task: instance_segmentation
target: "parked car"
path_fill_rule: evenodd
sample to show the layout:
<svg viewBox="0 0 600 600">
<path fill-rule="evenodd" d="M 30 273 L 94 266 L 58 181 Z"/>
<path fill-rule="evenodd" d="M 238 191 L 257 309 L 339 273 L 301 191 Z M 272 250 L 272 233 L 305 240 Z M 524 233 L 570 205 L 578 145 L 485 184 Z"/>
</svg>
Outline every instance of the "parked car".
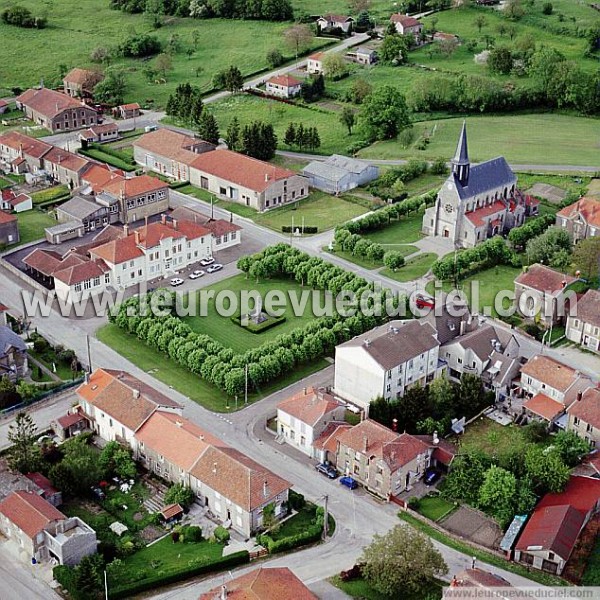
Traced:
<svg viewBox="0 0 600 600">
<path fill-rule="evenodd" d="M 349 476 L 343 476 L 345 477 L 341 477 L 339 481 L 341 485 L 345 486 L 352 490 L 357 489 L 358 485 L 357 481 L 353 478 Z"/>
<path fill-rule="evenodd" d="M 321 473 L 327 476 L 328 478 L 333 479 L 337 478 L 338 475 L 334 467 L 328 464 L 322 463 L 316 465 L 316 470 Z"/>
<path fill-rule="evenodd" d="M 174 287 L 176 287 L 183 284 L 184 282 L 184 280 L 180 278 L 174 278 L 170 280 L 170 285 Z"/>
<path fill-rule="evenodd" d="M 212 257 L 208 257 L 210 258 L 205 258 L 199 261 L 202 266 L 207 266 L 213 264 L 215 261 L 216 260 Z"/>
<path fill-rule="evenodd" d="M 425 470 L 424 481 L 425 485 L 431 485 L 439 479 L 441 475 L 440 471 L 433 467 L 430 467 Z"/>
<path fill-rule="evenodd" d="M 223 269 L 223 265 L 218 263 L 212 265 L 207 268 L 207 273 L 213 273 L 219 271 Z"/>
<path fill-rule="evenodd" d="M 420 294 L 416 298 L 415 303 L 418 309 L 422 309 L 427 308 L 432 309 L 436 306 L 433 298 L 425 296 Z"/>
<path fill-rule="evenodd" d="M 193 279 L 192 280 L 202 277 L 206 273 L 202 270 L 195 270 L 189 275 L 189 279 Z"/>
</svg>

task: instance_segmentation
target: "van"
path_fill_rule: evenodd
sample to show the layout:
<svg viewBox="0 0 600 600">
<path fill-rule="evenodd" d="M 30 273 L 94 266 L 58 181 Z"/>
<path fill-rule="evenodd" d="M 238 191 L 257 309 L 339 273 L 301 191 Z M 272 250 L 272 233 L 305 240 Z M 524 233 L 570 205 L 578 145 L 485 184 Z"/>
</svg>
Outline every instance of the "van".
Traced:
<svg viewBox="0 0 600 600">
<path fill-rule="evenodd" d="M 144 128 L 145 132 L 150 132 L 155 131 L 158 129 L 157 125 L 149 125 Z"/>
</svg>

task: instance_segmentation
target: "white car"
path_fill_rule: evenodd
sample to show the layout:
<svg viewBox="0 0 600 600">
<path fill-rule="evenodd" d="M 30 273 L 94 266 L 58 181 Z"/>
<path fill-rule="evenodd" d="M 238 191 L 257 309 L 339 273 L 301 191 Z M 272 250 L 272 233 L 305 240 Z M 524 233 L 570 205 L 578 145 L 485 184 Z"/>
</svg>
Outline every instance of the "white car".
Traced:
<svg viewBox="0 0 600 600">
<path fill-rule="evenodd" d="M 215 260 L 214 258 L 210 257 L 211 258 L 207 258 L 200 260 L 200 264 L 203 266 L 207 266 L 212 264 Z"/>
<path fill-rule="evenodd" d="M 193 279 L 192 280 L 202 277 L 206 273 L 202 270 L 195 270 L 189 275 L 189 279 Z"/>
<path fill-rule="evenodd" d="M 213 273 L 221 270 L 222 268 L 223 270 L 223 265 L 217 263 L 212 265 L 207 268 L 207 273 Z"/>
<path fill-rule="evenodd" d="M 170 280 L 170 285 L 174 287 L 176 287 L 183 284 L 184 282 L 184 280 L 180 278 L 174 278 Z"/>
</svg>

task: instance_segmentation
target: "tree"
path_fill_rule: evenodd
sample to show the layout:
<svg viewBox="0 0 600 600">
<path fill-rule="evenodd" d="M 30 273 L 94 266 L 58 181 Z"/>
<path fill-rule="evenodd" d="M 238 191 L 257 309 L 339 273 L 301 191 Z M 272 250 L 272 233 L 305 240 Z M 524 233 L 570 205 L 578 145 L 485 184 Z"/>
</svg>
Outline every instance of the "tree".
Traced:
<svg viewBox="0 0 600 600">
<path fill-rule="evenodd" d="M 355 123 L 355 117 L 354 112 L 349 106 L 345 106 L 342 110 L 339 117 L 340 123 L 346 127 L 348 131 L 348 135 L 352 135 L 352 129 Z"/>
<path fill-rule="evenodd" d="M 218 124 L 214 115 L 209 110 L 203 110 L 198 126 L 198 134 L 201 139 L 213 144 L 218 144 L 219 138 L 219 133 Z"/>
<path fill-rule="evenodd" d="M 428 386 L 430 404 L 434 418 L 441 418 L 451 415 L 454 411 L 455 395 L 456 395 L 454 386 L 444 377 L 438 377 Z"/>
<path fill-rule="evenodd" d="M 241 152 L 249 156 L 262 160 L 270 160 L 275 154 L 277 146 L 277 139 L 272 125 L 260 121 L 256 121 L 246 125 L 243 129 L 241 136 Z"/>
<path fill-rule="evenodd" d="M 468 454 L 456 456 L 453 462 L 452 467 L 445 481 L 445 485 L 442 494 L 446 497 L 453 500 L 461 500 L 473 505 L 477 505 L 479 498 L 479 489 L 485 473 L 491 464 L 488 457 L 479 453 L 472 452 Z"/>
<path fill-rule="evenodd" d="M 168 72 L 172 70 L 173 65 L 171 55 L 164 53 L 162 53 L 155 59 L 154 64 L 156 70 L 161 74 L 165 80 Z"/>
<path fill-rule="evenodd" d="M 123 479 L 133 479 L 137 474 L 136 464 L 132 457 L 131 449 L 121 446 L 118 442 L 112 441 L 107 444 L 103 449 L 98 460 L 100 465 L 104 471 L 106 475 L 110 475 L 114 474 Z"/>
<path fill-rule="evenodd" d="M 503 14 L 509 19 L 515 21 L 520 19 L 524 16 L 525 12 L 523 8 L 520 0 L 508 0 L 503 9 Z"/>
<path fill-rule="evenodd" d="M 83 558 L 80 563 L 74 570 L 73 585 L 79 598 L 97 598 L 103 587 L 103 572 L 105 567 L 104 560 L 101 554 L 91 554 Z"/>
<path fill-rule="evenodd" d="M 241 130 L 238 118 L 234 116 L 227 129 L 226 135 L 226 139 L 229 149 L 235 151 L 239 150 L 241 139 Z"/>
<path fill-rule="evenodd" d="M 88 493 L 91 486 L 96 484 L 107 474 L 100 463 L 97 451 L 90 447 L 86 437 L 79 436 L 70 439 L 61 446 L 64 456 L 63 460 L 51 468 L 49 475 L 51 480 L 55 486 L 66 494 L 81 495 Z"/>
<path fill-rule="evenodd" d="M 343 78 L 348 72 L 348 68 L 346 62 L 340 53 L 335 53 L 331 52 L 326 54 L 322 60 L 323 72 L 326 77 L 333 80 L 337 80 Z"/>
<path fill-rule="evenodd" d="M 296 24 L 284 31 L 284 36 L 286 44 L 295 51 L 296 61 L 300 52 L 308 47 L 312 40 L 313 35 L 309 27 L 304 24 Z"/>
<path fill-rule="evenodd" d="M 94 99 L 98 102 L 115 106 L 122 104 L 124 100 L 124 96 L 126 89 L 126 83 L 124 73 L 120 70 L 115 70 L 113 69 L 107 73 L 104 79 L 95 86 L 94 91 Z"/>
<path fill-rule="evenodd" d="M 598 275 L 598 265 L 600 265 L 600 237 L 592 237 L 578 242 L 573 251 L 572 260 L 576 269 L 580 271 L 583 277 L 590 278 Z"/>
<path fill-rule="evenodd" d="M 488 57 L 487 64 L 488 68 L 494 73 L 507 74 L 512 70 L 513 64 L 513 58 L 511 50 L 506 47 L 500 46 L 501 47 L 496 47 L 491 50 Z"/>
<path fill-rule="evenodd" d="M 111 57 L 111 51 L 106 47 L 100 46 L 95 48 L 94 48 L 90 54 L 90 61 L 98 63 L 108 63 Z"/>
<path fill-rule="evenodd" d="M 194 493 L 190 488 L 178 483 L 171 486 L 165 494 L 164 498 L 165 504 L 179 504 L 184 508 L 186 508 L 192 504 L 195 498 Z"/>
<path fill-rule="evenodd" d="M 17 414 L 14 422 L 9 426 L 8 439 L 11 444 L 9 452 L 9 462 L 11 469 L 17 470 L 24 473 L 36 471 L 39 466 L 41 456 L 39 447 L 36 444 L 38 434 L 37 427 L 29 414 L 22 412 Z"/>
<path fill-rule="evenodd" d="M 542 8 L 542 13 L 545 15 L 551 15 L 553 11 L 553 7 L 552 3 L 548 2 L 545 2 Z"/>
<path fill-rule="evenodd" d="M 405 260 L 403 254 L 398 251 L 389 251 L 384 254 L 383 258 L 383 262 L 386 267 L 394 272 L 405 264 Z"/>
<path fill-rule="evenodd" d="M 367 138 L 372 141 L 379 140 L 392 139 L 396 137 L 398 133 L 410 125 L 410 118 L 404 95 L 395 87 L 386 85 L 379 88 L 369 95 L 363 103 L 360 113 L 360 121 Z"/>
<path fill-rule="evenodd" d="M 550 264 L 555 254 L 561 250 L 565 250 L 570 253 L 571 249 L 571 242 L 569 234 L 564 230 L 554 227 L 552 227 L 540 235 L 531 239 L 527 242 L 526 249 L 529 264 L 538 263 Z"/>
<path fill-rule="evenodd" d="M 448 569 L 441 555 L 429 538 L 417 530 L 403 525 L 397 525 L 384 536 L 375 535 L 372 543 L 364 549 L 360 562 L 362 566 L 362 576 L 379 592 L 390 597 L 402 597 L 408 595 L 424 597 L 429 586 L 433 579 L 447 573 Z"/>
<path fill-rule="evenodd" d="M 290 148 L 296 144 L 296 129 L 294 123 L 290 122 L 286 130 L 284 138 L 284 143 L 290 147 Z"/>
<path fill-rule="evenodd" d="M 560 431 L 553 439 L 553 446 L 559 453 L 562 459 L 567 466 L 572 467 L 576 466 L 581 461 L 582 457 L 589 453 L 591 448 L 588 442 L 571 431 Z"/>
<path fill-rule="evenodd" d="M 515 476 L 510 472 L 493 464 L 485 473 L 483 482 L 479 491 L 479 503 L 482 508 L 497 519 L 502 528 L 508 525 L 514 516 L 514 502 L 517 490 L 517 482 Z"/>
<path fill-rule="evenodd" d="M 474 25 L 477 27 L 479 34 L 481 34 L 481 30 L 487 25 L 487 20 L 485 16 L 480 14 L 476 17 L 474 21 Z"/>
<path fill-rule="evenodd" d="M 145 0 L 145 14 L 151 19 L 153 27 L 156 29 L 160 28 L 162 24 L 162 18 L 164 14 L 164 4 L 163 0 Z"/>
<path fill-rule="evenodd" d="M 363 79 L 359 78 L 354 81 L 351 87 L 349 95 L 352 102 L 356 104 L 362 104 L 365 98 L 369 96 L 373 90 L 372 84 Z"/>
<path fill-rule="evenodd" d="M 477 375 L 468 374 L 464 373 L 461 378 L 459 389 L 457 396 L 457 410 L 462 411 L 460 415 L 469 417 L 474 415 L 483 408 L 485 396 L 482 381 Z"/>
<path fill-rule="evenodd" d="M 397 65 L 406 62 L 409 46 L 408 37 L 395 33 L 390 35 L 385 35 L 383 42 L 380 47 L 379 52 L 379 59 L 385 64 Z"/>
<path fill-rule="evenodd" d="M 239 91 L 243 86 L 243 78 L 242 74 L 240 70 L 237 66 L 232 65 L 225 71 L 224 76 L 224 88 L 233 93 Z"/>
<path fill-rule="evenodd" d="M 558 451 L 549 447 L 544 449 L 538 446 L 530 446 L 527 450 L 525 456 L 525 469 L 533 484 L 536 492 L 540 495 L 549 492 L 559 492 L 563 490 L 569 480 L 570 474 L 569 468 L 563 461 Z"/>
<path fill-rule="evenodd" d="M 279 49 L 274 48 L 268 51 L 266 57 L 268 63 L 273 69 L 282 65 L 285 59 L 284 59 L 283 55 Z"/>
</svg>

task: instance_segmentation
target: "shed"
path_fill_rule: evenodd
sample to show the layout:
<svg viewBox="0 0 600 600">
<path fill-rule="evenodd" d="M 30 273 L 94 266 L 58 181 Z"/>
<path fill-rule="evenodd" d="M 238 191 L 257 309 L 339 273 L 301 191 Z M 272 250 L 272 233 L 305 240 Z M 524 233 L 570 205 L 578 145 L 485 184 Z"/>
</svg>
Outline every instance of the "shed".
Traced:
<svg viewBox="0 0 600 600">
<path fill-rule="evenodd" d="M 168 505 L 163 508 L 160 513 L 163 520 L 167 523 L 171 523 L 178 520 L 183 516 L 184 510 L 180 504 L 177 503 Z"/>
</svg>

